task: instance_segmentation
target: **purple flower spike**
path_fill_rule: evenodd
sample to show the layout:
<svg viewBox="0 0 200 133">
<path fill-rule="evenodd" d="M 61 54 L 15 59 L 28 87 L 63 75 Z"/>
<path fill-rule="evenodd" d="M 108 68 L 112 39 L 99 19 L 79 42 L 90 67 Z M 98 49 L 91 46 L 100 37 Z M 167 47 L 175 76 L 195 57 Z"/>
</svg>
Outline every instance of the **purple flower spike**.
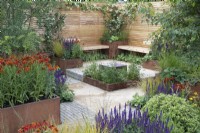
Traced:
<svg viewBox="0 0 200 133">
<path fill-rule="evenodd" d="M 148 116 L 148 110 L 142 113 L 140 110 L 141 109 L 136 108 L 133 112 L 130 105 L 126 105 L 125 103 L 124 109 L 121 113 L 120 109 L 121 107 L 119 106 L 118 110 L 115 105 L 113 114 L 113 108 L 109 114 L 111 116 L 109 116 L 106 114 L 104 114 L 104 110 L 102 108 L 102 113 L 99 111 L 95 118 L 96 122 L 97 128 L 100 129 L 100 132 L 103 132 L 104 129 L 107 128 L 109 133 L 123 133 L 125 128 L 128 126 L 131 126 L 135 124 L 135 126 L 145 133 L 169 133 L 172 131 L 173 127 L 173 126 L 170 128 L 169 129 L 167 125 L 169 121 L 169 119 L 166 120 L 166 122 L 164 122 L 161 120 L 162 116 L 162 112 L 161 111 L 159 116 L 156 116 L 156 118 L 154 121 L 150 121 L 149 117 Z M 126 109 L 126 108 L 128 107 L 128 113 Z"/>
</svg>

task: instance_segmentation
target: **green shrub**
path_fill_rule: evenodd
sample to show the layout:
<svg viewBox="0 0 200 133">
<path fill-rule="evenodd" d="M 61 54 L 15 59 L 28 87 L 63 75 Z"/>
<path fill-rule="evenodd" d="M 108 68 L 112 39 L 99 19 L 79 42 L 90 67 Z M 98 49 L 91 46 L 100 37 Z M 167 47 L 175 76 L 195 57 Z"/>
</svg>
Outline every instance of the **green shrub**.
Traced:
<svg viewBox="0 0 200 133">
<path fill-rule="evenodd" d="M 128 62 L 133 62 L 137 64 L 140 64 L 142 60 L 142 58 L 138 56 L 136 56 L 132 54 L 124 54 L 122 53 L 118 55 L 116 59 L 116 60 Z"/>
<path fill-rule="evenodd" d="M 136 107 L 142 108 L 146 103 L 149 99 L 147 96 L 140 96 L 136 93 L 133 97 L 133 98 L 130 102 L 131 106 Z"/>
<path fill-rule="evenodd" d="M 85 76 L 89 76 L 95 79 L 101 79 L 100 71 L 98 69 L 98 65 L 95 63 L 91 63 L 93 64 L 89 66 L 84 70 L 84 74 Z"/>
<path fill-rule="evenodd" d="M 99 53 L 100 52 L 93 52 L 89 53 L 84 53 L 82 57 L 81 58 L 82 60 L 87 62 L 88 61 L 93 61 L 97 60 L 106 59 L 108 58 L 107 55 Z"/>
<path fill-rule="evenodd" d="M 144 111 L 148 109 L 148 114 L 151 120 L 155 120 L 157 115 L 159 115 L 160 111 L 162 111 L 162 120 L 165 121 L 168 117 L 169 119 L 169 126 L 171 126 L 173 124 L 174 127 L 172 131 L 174 133 L 195 133 L 200 127 L 200 113 L 199 108 L 195 108 L 191 105 L 184 99 L 176 96 L 177 95 L 172 95 L 158 94 L 160 95 L 156 95 L 149 100 L 142 109 Z"/>
<path fill-rule="evenodd" d="M 101 79 L 98 79 L 104 82 L 105 83 L 119 83 L 127 81 L 127 70 L 122 69 L 118 69 L 114 67 L 110 67 L 112 68 L 100 69 L 100 71 Z"/>
<path fill-rule="evenodd" d="M 158 87 L 162 82 L 160 78 L 158 77 L 154 77 L 156 78 L 150 78 L 142 80 L 140 84 L 141 84 L 141 88 L 145 91 L 147 91 L 146 89 L 148 88 L 148 95 L 150 96 L 154 96 L 156 93 Z"/>
<path fill-rule="evenodd" d="M 110 67 L 106 68 L 99 68 L 99 66 L 95 63 L 93 63 L 93 64 L 89 66 L 89 67 L 85 69 L 84 75 L 87 76 L 91 77 L 91 78 L 99 80 L 105 83 L 117 83 L 124 82 L 130 80 L 138 80 L 139 78 L 139 69 L 137 67 L 133 66 L 131 66 L 131 68 L 127 73 L 127 70 L 125 69 L 120 69 L 113 67 L 115 66 L 108 68 Z"/>
<path fill-rule="evenodd" d="M 169 68 L 178 68 L 182 70 L 188 69 L 187 68 L 187 67 L 184 61 L 184 58 L 183 58 L 179 56 L 174 53 L 166 53 L 164 54 L 160 57 L 158 61 L 159 65 L 162 70 Z"/>
<path fill-rule="evenodd" d="M 75 59 L 76 58 L 81 58 L 83 54 L 83 52 L 80 45 L 79 44 L 75 44 L 72 46 L 71 57 L 71 58 Z"/>
<path fill-rule="evenodd" d="M 16 105 L 21 104 L 28 102 L 38 101 L 39 100 L 48 98 L 52 98 L 54 95 L 55 82 L 54 81 L 54 69 L 49 63 L 49 59 L 45 56 L 41 55 L 37 55 L 29 56 L 25 56 L 21 58 L 13 57 L 11 57 L 7 59 L 0 59 L 0 108 Z"/>
<path fill-rule="evenodd" d="M 68 101 L 72 102 L 74 98 L 74 94 L 75 95 L 73 91 L 68 89 L 67 87 L 66 90 L 61 93 L 60 97 L 62 102 L 64 102 Z"/>
<path fill-rule="evenodd" d="M 53 43 L 53 50 L 54 54 L 58 57 L 62 57 L 64 55 L 64 51 L 63 46 L 59 41 L 57 41 Z"/>
<path fill-rule="evenodd" d="M 139 73 L 140 75 L 139 70 L 139 68 L 135 65 L 137 64 L 133 63 L 129 66 L 128 75 L 127 74 L 128 78 L 128 79 L 132 80 L 130 79 L 139 79 L 139 75 L 140 77 Z"/>
</svg>

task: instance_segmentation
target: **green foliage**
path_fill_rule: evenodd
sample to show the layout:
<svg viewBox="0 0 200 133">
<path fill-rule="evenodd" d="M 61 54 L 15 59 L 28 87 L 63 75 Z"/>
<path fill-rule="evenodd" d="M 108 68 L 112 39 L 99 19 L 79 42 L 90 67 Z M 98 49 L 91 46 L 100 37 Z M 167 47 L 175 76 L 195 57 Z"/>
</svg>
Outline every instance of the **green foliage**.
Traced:
<svg viewBox="0 0 200 133">
<path fill-rule="evenodd" d="M 0 88 L 0 105 L 1 107 L 10 106 L 27 102 L 31 100 L 36 101 L 37 101 L 42 98 L 49 98 L 53 96 L 53 90 L 55 86 L 54 82 L 54 76 L 53 72 L 48 72 L 44 64 L 35 63 L 30 67 L 30 71 L 27 72 L 23 71 L 19 72 L 21 73 L 17 73 L 18 68 L 15 66 L 5 66 L 3 71 L 4 72 L 0 74 L 0 83 L 1 81 Z"/>
<path fill-rule="evenodd" d="M 45 14 L 48 16 L 43 17 L 44 13 L 42 16 L 39 16 L 44 18 L 38 20 L 39 27 L 41 28 L 45 28 L 44 37 L 44 41 L 46 48 L 47 52 L 49 49 L 51 52 L 52 48 L 52 43 L 54 39 L 58 39 L 60 38 L 59 33 L 61 31 L 62 27 L 64 24 L 64 22 L 65 16 L 60 14 L 60 13 L 57 12 L 53 14 L 49 12 L 54 12 L 54 11 L 56 8 L 56 6 L 51 5 L 52 7 L 47 10 L 49 10 L 48 13 Z"/>
<path fill-rule="evenodd" d="M 158 61 L 158 63 L 162 71 L 163 70 L 168 68 L 172 68 L 172 67 L 181 69 L 182 70 L 186 70 L 187 67 L 184 60 L 185 60 L 184 58 L 174 53 L 165 53 L 163 54 L 162 54 Z"/>
<path fill-rule="evenodd" d="M 151 2 L 160 1 L 164 1 L 162 0 L 127 0 L 130 2 Z"/>
<path fill-rule="evenodd" d="M 91 63 L 93 64 L 89 66 L 84 70 L 84 74 L 85 76 L 89 76 L 95 79 L 100 79 L 101 77 L 100 76 L 100 72 L 98 68 L 98 65 L 95 63 Z"/>
<path fill-rule="evenodd" d="M 153 37 L 154 40 L 152 49 L 154 54 L 159 54 L 163 51 L 169 51 L 171 50 L 177 53 L 186 54 L 184 53 L 194 54 L 198 53 L 200 49 L 200 45 L 199 44 L 200 40 L 199 35 L 200 37 L 200 31 L 199 33 L 200 28 L 199 25 L 200 17 L 199 13 L 200 1 L 198 0 L 189 0 L 182 2 L 180 1 L 182 0 L 169 0 L 173 3 L 169 9 L 164 11 L 163 13 L 159 13 L 155 16 L 151 17 L 153 18 L 153 23 L 156 24 L 160 24 L 161 26 L 160 30 L 155 33 Z"/>
<path fill-rule="evenodd" d="M 147 96 L 140 96 L 136 93 L 133 97 L 133 98 L 130 102 L 131 106 L 135 107 L 139 107 L 142 108 L 146 103 L 149 99 Z"/>
<path fill-rule="evenodd" d="M 137 68 L 133 66 L 132 67 L 127 73 L 127 70 L 125 69 L 119 69 L 113 66 L 114 67 L 99 68 L 99 66 L 95 63 L 93 63 L 93 64 L 89 66 L 89 67 L 85 69 L 84 74 L 86 76 L 88 76 L 94 79 L 100 80 L 101 81 L 105 83 L 116 83 L 125 82 L 129 80 L 138 80 L 139 78 L 139 73 L 138 75 L 139 71 L 138 68 Z"/>
<path fill-rule="evenodd" d="M 112 83 L 119 83 L 127 81 L 127 70 L 122 69 L 118 69 L 114 67 L 110 67 L 112 68 L 100 69 L 100 79 L 97 79 L 104 82 L 105 83 L 111 84 Z"/>
<path fill-rule="evenodd" d="M 127 78 L 131 80 L 132 79 L 139 79 L 140 74 L 139 71 L 139 67 L 134 63 L 133 63 L 129 66 Z"/>
<path fill-rule="evenodd" d="M 142 59 L 143 62 L 146 62 L 154 59 L 156 58 L 152 56 L 154 55 L 148 54 L 146 54 Z"/>
<path fill-rule="evenodd" d="M 0 41 L 0 54 L 3 55 L 10 55 L 16 53 L 20 53 L 20 52 L 24 53 L 35 52 L 39 50 L 39 47 L 41 40 L 38 35 L 37 36 L 35 32 L 29 32 L 29 31 L 25 34 L 14 36 L 4 36 Z"/>
<path fill-rule="evenodd" d="M 72 52 L 71 50 L 72 54 L 71 52 L 71 58 L 81 58 L 83 54 L 83 50 L 82 50 L 80 45 L 78 44 L 74 44 L 72 48 Z"/>
<path fill-rule="evenodd" d="M 141 83 L 141 88 L 145 91 L 147 91 L 146 89 L 148 88 L 148 96 L 151 97 L 155 95 L 158 87 L 162 82 L 163 81 L 159 78 L 161 77 L 157 77 L 153 78 L 149 78 L 145 80 L 142 80 Z"/>
<path fill-rule="evenodd" d="M 128 34 L 125 32 L 124 31 L 127 25 L 127 24 L 131 23 L 131 22 L 135 17 L 136 9 L 136 4 L 129 4 L 125 5 L 123 9 L 118 7 L 117 5 L 112 4 L 104 6 L 103 6 L 101 10 L 104 16 L 104 21 L 106 29 L 104 32 L 103 37 L 102 35 L 101 42 L 107 41 L 105 42 L 111 42 L 121 40 L 119 41 L 127 39 Z"/>
<path fill-rule="evenodd" d="M 90 53 L 84 53 L 82 57 L 81 58 L 82 60 L 87 62 L 88 61 L 92 61 L 105 59 L 109 58 L 106 56 L 108 55 L 102 54 L 99 52 L 94 52 Z"/>
<path fill-rule="evenodd" d="M 74 98 L 74 94 L 75 95 L 73 91 L 68 89 L 69 90 L 67 90 L 63 92 L 62 91 L 61 97 L 63 102 L 69 101 L 72 102 Z"/>
<path fill-rule="evenodd" d="M 116 36 L 111 36 L 109 40 L 110 43 L 114 42 L 119 40 L 120 39 Z"/>
<path fill-rule="evenodd" d="M 172 76 L 175 80 L 176 81 L 183 84 L 188 81 L 190 80 L 187 78 L 187 76 L 186 72 L 184 72 L 177 68 L 171 67 L 172 68 L 167 68 L 163 70 L 160 74 L 161 78 L 163 79 L 168 78 L 172 78 Z"/>
<path fill-rule="evenodd" d="M 164 121 L 169 118 L 169 122 L 168 126 L 170 127 L 173 123 L 173 128 L 172 133 L 184 133 L 182 132 L 189 133 L 196 133 L 199 128 L 200 124 L 199 108 L 195 108 L 191 105 L 184 99 L 176 96 L 177 95 L 170 95 L 158 94 L 160 95 L 156 95 L 149 100 L 142 109 L 144 111 L 148 109 L 148 114 L 151 120 L 155 120 L 156 118 L 156 116 L 158 116 L 160 111 L 162 111 L 162 120 Z"/>
<path fill-rule="evenodd" d="M 82 58 L 83 56 L 83 51 L 80 45 L 78 44 L 72 44 L 69 48 L 65 48 L 63 58 L 65 59 L 69 59 Z"/>
<path fill-rule="evenodd" d="M 193 85 L 199 81 L 200 74 L 199 69 L 199 61 L 198 63 L 191 60 L 186 56 L 181 56 L 180 54 L 170 53 L 166 53 L 164 54 L 160 57 L 158 62 L 160 67 L 161 67 L 161 75 L 162 79 L 174 77 L 176 81 L 183 83 L 188 82 Z M 198 61 L 198 56 L 197 59 Z"/>
<path fill-rule="evenodd" d="M 39 37 L 35 34 L 33 29 L 32 28 L 32 24 L 34 19 L 36 19 L 38 23 L 36 23 L 39 27 L 45 31 L 44 35 L 44 39 L 46 46 L 46 48 L 52 48 L 52 44 L 53 36 L 56 36 L 60 30 L 64 21 L 64 16 L 59 14 L 56 10 L 55 10 L 58 5 L 58 1 L 22 1 L 16 0 L 18 1 L 8 0 L 1 0 L 0 3 L 1 12 L 0 23 L 0 39 L 2 43 L 7 46 L 0 46 L 6 51 L 0 51 L 1 54 L 6 55 L 19 52 L 31 52 L 37 50 L 38 50 L 38 45 L 40 41 Z M 8 39 L 4 39 L 8 37 L 10 38 Z"/>
<path fill-rule="evenodd" d="M 58 57 L 62 57 L 64 54 L 64 50 L 63 46 L 59 41 L 55 41 L 53 44 L 53 50 L 54 54 Z"/>
<path fill-rule="evenodd" d="M 116 60 L 128 62 L 132 62 L 138 64 L 140 64 L 142 60 L 142 58 L 138 56 L 136 56 L 132 54 L 126 54 L 122 53 L 118 55 L 116 59 Z"/>
</svg>

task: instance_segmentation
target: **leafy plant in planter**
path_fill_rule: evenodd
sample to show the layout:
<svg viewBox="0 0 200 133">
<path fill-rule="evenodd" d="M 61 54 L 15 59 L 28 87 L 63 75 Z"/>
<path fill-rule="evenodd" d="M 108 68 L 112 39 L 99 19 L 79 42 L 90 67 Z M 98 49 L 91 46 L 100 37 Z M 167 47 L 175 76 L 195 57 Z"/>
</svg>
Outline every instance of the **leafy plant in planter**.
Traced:
<svg viewBox="0 0 200 133">
<path fill-rule="evenodd" d="M 169 119 L 169 126 L 173 125 L 173 128 L 172 133 L 181 133 L 185 132 L 190 133 L 194 133 L 198 131 L 200 127 L 199 128 L 200 123 L 199 108 L 195 108 L 184 99 L 176 96 L 177 95 L 172 95 L 158 94 L 160 95 L 156 95 L 150 99 L 142 109 L 144 112 L 147 108 L 148 110 L 148 115 L 150 118 L 150 120 L 155 120 L 159 114 L 160 111 L 162 111 L 162 119 L 160 119 L 164 122 L 167 119 Z"/>
<path fill-rule="evenodd" d="M 59 41 L 55 41 L 53 47 L 54 52 L 56 57 L 67 59 L 70 59 L 81 58 L 83 54 L 83 52 L 79 44 L 77 43 L 79 43 L 79 39 L 74 37 L 75 38 L 71 37 L 66 39 L 63 42 L 63 43 Z"/>
<path fill-rule="evenodd" d="M 71 89 L 70 91 L 68 87 L 65 83 L 67 79 L 66 74 L 65 76 L 61 69 L 57 69 L 54 74 L 55 78 L 56 87 L 55 90 L 55 94 L 59 96 L 61 100 L 61 102 L 72 101 L 73 101 L 74 95 L 73 91 Z"/>
<path fill-rule="evenodd" d="M 128 62 L 138 64 L 140 64 L 142 60 L 142 58 L 138 56 L 132 54 L 128 54 L 120 53 L 122 54 L 118 54 L 118 57 L 117 55 L 116 60 Z"/>
<path fill-rule="evenodd" d="M 1 58 L 0 61 L 0 114 L 1 112 L 0 118 L 3 122 L 0 127 L 0 132 L 17 132 L 17 129 L 23 124 L 27 124 L 33 121 L 37 121 L 46 120 L 50 117 L 54 117 L 55 123 L 60 123 L 60 98 L 55 95 L 55 86 L 56 88 L 54 73 L 55 67 L 50 64 L 50 60 L 47 55 L 43 54 L 37 54 L 35 55 L 17 56 L 12 56 L 8 58 Z M 4 126 L 8 128 L 8 130 L 4 131 L 5 130 Z"/>
<path fill-rule="evenodd" d="M 73 38 L 72 37 L 65 39 L 62 43 L 58 41 L 55 42 L 53 46 L 54 47 L 53 49 L 56 57 L 59 57 L 54 59 L 56 59 L 56 63 L 65 73 L 65 69 L 67 68 L 70 68 L 79 67 L 83 65 L 83 63 L 81 59 L 81 58 L 83 54 L 83 52 L 79 44 L 77 43 L 79 43 L 79 39 L 77 38 Z"/>
<path fill-rule="evenodd" d="M 0 59 L 0 76 L 1 86 L 0 92 L 1 96 L 0 99 L 0 104 L 1 108 L 16 105 L 25 103 L 33 101 L 37 101 L 41 99 L 51 98 L 54 96 L 53 91 L 54 85 L 55 87 L 54 80 L 54 76 L 53 76 L 55 68 L 50 64 L 49 63 L 49 58 L 46 56 L 42 54 L 36 54 L 38 55 L 28 56 L 29 55 L 19 58 L 13 56 L 6 59 Z"/>
<path fill-rule="evenodd" d="M 123 41 L 127 40 L 128 36 L 128 34 L 123 30 L 126 28 L 127 24 L 131 22 L 132 19 L 134 19 L 136 10 L 136 5 L 134 4 L 128 4 L 122 9 L 116 5 L 112 4 L 107 7 L 106 6 L 102 7 L 102 12 L 104 16 L 104 21 L 106 29 L 101 39 L 100 39 L 102 43 L 105 42 Z"/>
<path fill-rule="evenodd" d="M 124 82 L 130 80 L 138 80 L 139 78 L 139 70 L 133 63 L 130 67 L 129 71 L 127 73 L 127 70 L 123 69 L 118 69 L 115 67 L 114 66 L 109 68 L 103 69 L 99 69 L 98 65 L 95 63 L 92 64 L 92 65 L 85 69 L 84 74 L 86 76 L 88 76 L 94 79 L 100 80 L 101 81 L 105 83 L 117 83 Z"/>
<path fill-rule="evenodd" d="M 81 58 L 82 60 L 87 62 L 88 61 L 92 61 L 106 59 L 108 58 L 107 55 L 103 54 L 99 52 L 93 51 L 95 52 L 87 53 L 83 53 L 83 56 Z"/>
</svg>

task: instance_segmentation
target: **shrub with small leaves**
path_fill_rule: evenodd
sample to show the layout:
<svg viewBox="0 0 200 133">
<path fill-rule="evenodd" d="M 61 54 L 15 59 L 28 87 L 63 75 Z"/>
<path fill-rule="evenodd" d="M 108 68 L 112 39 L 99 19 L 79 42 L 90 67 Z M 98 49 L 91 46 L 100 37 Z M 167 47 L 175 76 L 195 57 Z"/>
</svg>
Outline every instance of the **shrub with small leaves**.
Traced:
<svg viewBox="0 0 200 133">
<path fill-rule="evenodd" d="M 150 99 L 142 109 L 144 111 L 148 109 L 148 116 L 149 116 L 151 120 L 155 120 L 157 116 L 158 116 L 160 111 L 162 111 L 162 121 L 165 121 L 168 117 L 169 119 L 169 126 L 173 125 L 174 127 L 172 131 L 172 133 L 196 133 L 197 131 L 200 127 L 200 115 L 199 117 L 200 112 L 198 108 L 195 108 L 190 104 L 183 98 L 179 97 L 175 95 L 171 95 L 159 94 L 160 95 L 156 95 Z"/>
</svg>

